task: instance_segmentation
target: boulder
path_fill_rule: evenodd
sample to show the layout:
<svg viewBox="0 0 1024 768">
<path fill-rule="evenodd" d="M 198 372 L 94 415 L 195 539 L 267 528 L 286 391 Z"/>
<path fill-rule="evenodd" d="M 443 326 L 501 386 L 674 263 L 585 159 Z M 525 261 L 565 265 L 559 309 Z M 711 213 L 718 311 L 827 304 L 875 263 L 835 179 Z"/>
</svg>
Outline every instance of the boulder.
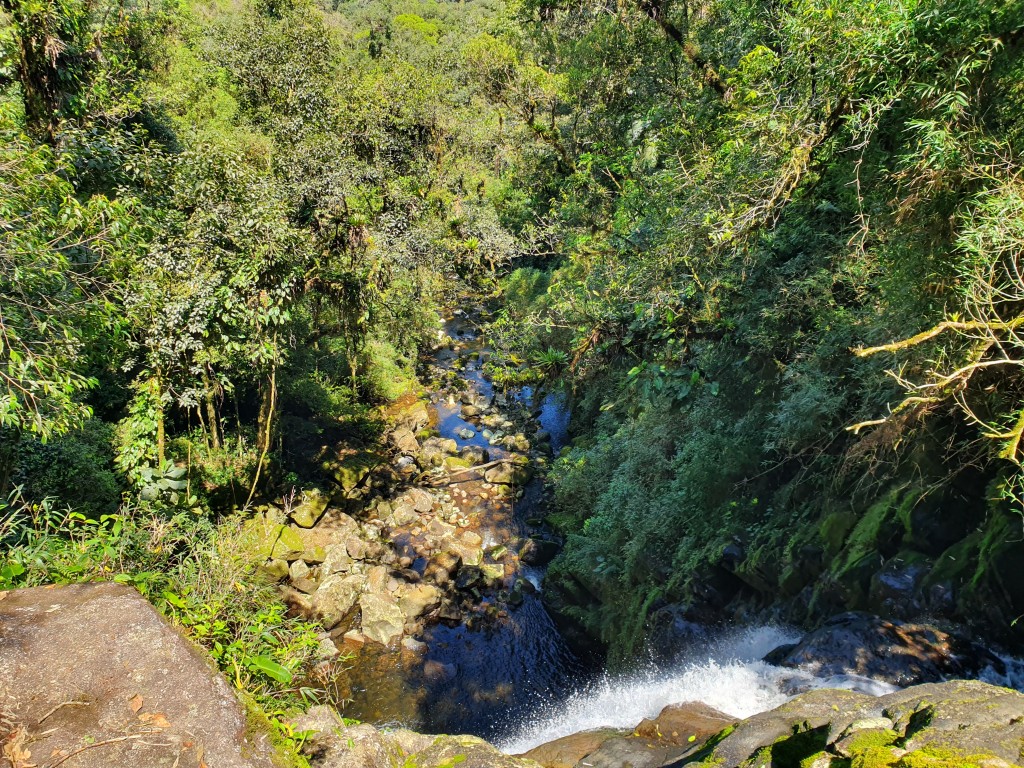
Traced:
<svg viewBox="0 0 1024 768">
<path fill-rule="evenodd" d="M 335 574 L 326 577 L 320 584 L 312 596 L 311 601 L 312 610 L 326 630 L 333 629 L 352 609 L 357 601 L 365 583 L 366 577 L 360 574 Z"/>
<path fill-rule="evenodd" d="M 818 690 L 805 693 L 777 708 L 742 721 L 729 731 L 723 731 L 710 749 L 695 749 L 691 756 L 704 760 L 701 764 L 727 768 L 763 764 L 783 766 L 868 766 L 880 768 L 963 768 L 970 765 L 1003 768 L 1020 765 L 1024 759 L 1024 694 L 976 681 L 959 681 L 919 685 L 878 697 L 841 690 Z"/>
<path fill-rule="evenodd" d="M 538 763 L 525 758 L 505 755 L 484 740 L 471 736 L 451 736 L 446 735 L 436 737 L 429 747 L 409 756 L 409 764 L 425 768 L 440 768 L 444 766 L 458 766 L 458 768 L 539 768 Z"/>
<path fill-rule="evenodd" d="M 361 631 L 367 638 L 386 646 L 393 640 L 402 635 L 405 623 L 405 614 L 397 601 L 392 598 L 375 593 L 365 593 L 358 599 L 361 612 Z"/>
<path fill-rule="evenodd" d="M 432 584 L 422 584 L 408 585 L 399 590 L 398 603 L 407 621 L 411 621 L 432 610 L 439 605 L 441 598 L 441 591 Z"/>
<path fill-rule="evenodd" d="M 401 427 L 408 429 L 410 432 L 415 433 L 427 426 L 430 420 L 429 412 L 425 403 L 417 401 L 395 415 L 395 422 Z"/>
<path fill-rule="evenodd" d="M 558 553 L 560 549 L 559 543 L 535 537 L 531 537 L 525 541 L 519 552 L 519 557 L 524 564 L 535 566 L 544 566 L 551 562 Z"/>
<path fill-rule="evenodd" d="M 690 702 L 666 706 L 655 719 L 645 719 L 639 723 L 634 732 L 638 736 L 677 746 L 687 746 L 702 742 L 737 722 L 735 718 L 700 702 Z"/>
<path fill-rule="evenodd" d="M 865 613 L 846 613 L 835 617 L 794 645 L 781 646 L 767 655 L 764 660 L 777 665 L 803 669 L 822 677 L 849 674 L 859 675 L 901 686 L 937 681 L 951 677 L 973 677 L 986 666 L 1002 664 L 991 653 L 967 640 L 925 624 L 913 624 L 885 620 Z"/>
<path fill-rule="evenodd" d="M 57 587 L 44 587 L 0 592 L 0 713 L 0 733 L 3 739 L 0 761 L 24 767 L 39 766 L 146 768 L 175 765 L 179 768 L 270 768 L 277 763 L 268 735 L 251 731 L 234 691 L 203 655 L 160 616 L 150 603 L 132 588 L 111 582 Z"/>
<path fill-rule="evenodd" d="M 626 735 L 629 732 L 612 729 L 599 729 L 572 734 L 541 745 L 530 750 L 521 756 L 535 761 L 545 768 L 574 768 L 609 739 Z"/>
<path fill-rule="evenodd" d="M 332 708 L 325 706 L 316 706 L 290 722 L 295 731 L 308 734 L 302 742 L 302 752 L 314 759 L 320 768 L 391 768 L 402 763 L 403 752 L 396 742 L 372 726 L 365 724 L 347 726 Z"/>
<path fill-rule="evenodd" d="M 329 504 L 329 497 L 317 489 L 303 492 L 300 502 L 291 511 L 289 516 L 295 524 L 302 528 L 312 528 L 324 513 Z"/>
<path fill-rule="evenodd" d="M 431 557 L 424 572 L 424 578 L 442 584 L 447 583 L 460 569 L 462 562 L 462 558 L 460 554 L 451 550 L 445 550 Z"/>
<path fill-rule="evenodd" d="M 393 528 L 401 528 L 410 526 L 418 522 L 419 518 L 418 514 L 411 504 L 404 502 L 400 502 L 395 505 L 392 512 L 384 521 Z"/>
<path fill-rule="evenodd" d="M 406 495 L 409 499 L 412 506 L 415 511 L 422 514 L 429 513 L 432 509 L 436 499 L 427 491 L 421 488 L 413 488 L 408 491 Z"/>
<path fill-rule="evenodd" d="M 391 434 L 390 439 L 393 446 L 401 453 L 406 454 L 415 455 L 420 449 L 420 445 L 414 434 L 410 429 L 404 427 L 400 427 Z"/>
<path fill-rule="evenodd" d="M 485 463 L 489 461 L 489 452 L 481 446 L 465 446 L 459 453 L 460 457 L 468 461 L 474 466 Z"/>
<path fill-rule="evenodd" d="M 334 574 L 341 573 L 347 573 L 351 570 L 355 560 L 349 554 L 346 542 L 338 542 L 327 546 L 325 550 L 324 558 L 321 564 L 320 569 L 321 576 L 325 578 Z"/>
</svg>

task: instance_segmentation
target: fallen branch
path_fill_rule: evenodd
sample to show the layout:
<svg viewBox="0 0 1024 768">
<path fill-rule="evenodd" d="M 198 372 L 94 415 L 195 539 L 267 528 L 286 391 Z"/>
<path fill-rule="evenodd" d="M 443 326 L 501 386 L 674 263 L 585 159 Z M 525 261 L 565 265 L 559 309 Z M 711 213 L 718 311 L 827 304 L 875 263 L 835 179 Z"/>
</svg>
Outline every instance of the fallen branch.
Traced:
<svg viewBox="0 0 1024 768">
<path fill-rule="evenodd" d="M 856 348 L 852 350 L 857 357 L 867 357 L 882 352 L 893 352 L 915 346 L 938 336 L 947 330 L 962 331 L 973 331 L 980 330 L 1003 331 L 1013 330 L 1024 325 L 1024 314 L 1009 321 L 944 321 L 930 329 L 903 340 L 880 346 L 865 348 Z"/>
</svg>

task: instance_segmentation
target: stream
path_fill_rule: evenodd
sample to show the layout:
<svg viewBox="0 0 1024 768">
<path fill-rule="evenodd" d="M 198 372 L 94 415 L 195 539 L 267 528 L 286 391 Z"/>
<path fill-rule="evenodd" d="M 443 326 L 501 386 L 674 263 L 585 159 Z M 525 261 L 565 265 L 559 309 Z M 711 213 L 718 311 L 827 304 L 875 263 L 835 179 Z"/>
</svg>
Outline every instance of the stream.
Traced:
<svg viewBox="0 0 1024 768">
<path fill-rule="evenodd" d="M 520 495 L 500 496 L 491 484 L 479 481 L 449 482 L 441 497 L 469 518 L 503 577 L 500 588 L 479 591 L 476 604 L 455 619 L 428 623 L 412 643 L 396 648 L 370 643 L 356 647 L 344 675 L 344 716 L 387 726 L 400 726 L 430 733 L 466 733 L 484 737 L 509 754 L 520 754 L 538 745 L 580 731 L 604 727 L 631 729 L 644 717 L 654 717 L 668 704 L 698 700 L 740 719 L 776 707 L 800 692 L 821 687 L 847 688 L 878 696 L 896 690 L 892 685 L 850 675 L 822 678 L 794 669 L 772 666 L 761 660 L 772 648 L 798 640 L 800 633 L 783 627 L 763 626 L 702 634 L 671 664 L 651 662 L 619 676 L 588 670 L 574 657 L 542 604 L 543 568 L 522 563 L 515 549 L 531 535 L 541 534 L 547 493 L 540 477 L 527 481 Z M 444 342 L 426 362 L 428 380 L 439 382 L 430 395 L 430 428 L 438 438 L 457 441 L 460 452 L 475 446 L 490 463 L 514 454 L 501 443 L 502 431 L 482 429 L 480 414 L 491 414 L 512 431 L 509 418 L 532 438 L 529 454 L 534 464 L 546 461 L 566 443 L 569 417 L 568 405 L 558 393 L 538 393 L 527 387 L 497 393 L 483 370 L 490 351 L 480 331 L 481 308 L 468 314 L 458 311 L 444 322 Z M 1024 684 L 1024 665 L 1009 659 L 1012 675 L 989 680 L 1016 688 Z"/>
<path fill-rule="evenodd" d="M 561 637 L 539 598 L 543 568 L 522 564 L 513 553 L 505 556 L 508 583 L 524 578 L 532 587 L 518 593 L 513 605 L 505 591 L 481 597 L 487 620 L 429 624 L 418 638 L 427 648 L 419 654 L 369 644 L 361 648 L 347 673 L 349 696 L 341 714 L 357 719 L 439 733 L 468 733 L 495 740 L 509 734 L 509 723 L 524 721 L 531 714 L 570 694 L 584 677 L 584 670 Z M 481 336 L 478 317 L 457 312 L 445 321 L 444 334 L 452 341 L 427 360 L 428 377 L 448 381 L 443 390 L 433 392 L 429 406 L 431 427 L 440 438 L 456 440 L 460 450 L 473 445 L 486 452 L 489 462 L 509 456 L 510 452 L 464 416 L 465 400 L 494 404 L 504 413 L 516 412 L 546 434 L 552 453 L 566 444 L 569 410 L 559 392 L 540 395 L 527 386 L 498 394 L 482 370 L 490 352 Z M 542 478 L 533 478 L 523 488 L 520 498 L 500 499 L 472 487 L 453 491 L 454 501 L 474 519 L 474 530 L 483 538 L 485 550 L 526 538 L 533 531 L 527 522 L 543 517 L 545 490 Z"/>
</svg>

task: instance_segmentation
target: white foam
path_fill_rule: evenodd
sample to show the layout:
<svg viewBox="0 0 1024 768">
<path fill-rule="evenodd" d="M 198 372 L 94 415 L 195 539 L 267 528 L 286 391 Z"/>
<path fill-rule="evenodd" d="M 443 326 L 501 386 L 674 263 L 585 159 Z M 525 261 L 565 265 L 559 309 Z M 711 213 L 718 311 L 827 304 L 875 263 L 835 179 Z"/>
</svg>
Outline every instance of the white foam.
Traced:
<svg viewBox="0 0 1024 768">
<path fill-rule="evenodd" d="M 539 709 L 509 738 L 499 743 L 499 748 L 510 754 L 519 754 L 541 744 L 581 731 L 605 727 L 628 729 L 635 727 L 644 717 L 654 717 L 667 705 L 697 700 L 738 718 L 748 717 L 784 703 L 789 697 L 787 691 L 796 682 L 811 685 L 812 679 L 807 674 L 766 664 L 759 659 L 777 645 L 795 640 L 799 635 L 780 628 L 762 627 L 735 633 L 706 646 L 703 654 L 693 655 L 667 669 L 653 665 L 626 676 L 616 677 L 608 676 L 556 703 Z"/>
</svg>

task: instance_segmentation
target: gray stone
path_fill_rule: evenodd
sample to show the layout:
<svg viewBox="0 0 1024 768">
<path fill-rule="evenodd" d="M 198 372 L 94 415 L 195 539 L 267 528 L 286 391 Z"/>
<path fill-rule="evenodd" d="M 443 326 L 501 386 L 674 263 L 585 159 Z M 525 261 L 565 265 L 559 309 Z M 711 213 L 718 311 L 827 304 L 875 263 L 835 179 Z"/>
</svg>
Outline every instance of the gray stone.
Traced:
<svg viewBox="0 0 1024 768">
<path fill-rule="evenodd" d="M 292 721 L 292 727 L 297 731 L 310 733 L 303 742 L 303 753 L 316 758 L 316 764 L 321 768 L 391 768 L 402 763 L 402 750 L 393 740 L 369 724 L 347 726 L 331 708 L 324 706 L 317 706 Z"/>
<path fill-rule="evenodd" d="M 365 575 L 355 574 L 335 574 L 324 579 L 312 596 L 312 609 L 326 629 L 330 629 L 337 625 L 352 609 L 358 599 L 366 580 Z"/>
<path fill-rule="evenodd" d="M 412 488 L 407 493 L 411 503 L 416 512 L 423 513 L 427 513 L 432 510 L 435 500 L 433 496 L 428 492 L 420 488 Z"/>
<path fill-rule="evenodd" d="M 116 766 L 120 768 L 152 768 L 159 766 L 237 768 L 273 768 L 273 749 L 266 735 L 247 730 L 246 719 L 232 689 L 213 669 L 210 662 L 161 617 L 149 603 L 132 588 L 109 582 L 58 587 L 46 587 L 0 592 L 0 712 L 5 713 L 3 736 L 23 728 L 30 757 L 17 765 L 53 765 L 59 755 L 69 755 L 88 745 L 98 746 L 64 763 L 67 767 Z"/>
<path fill-rule="evenodd" d="M 405 454 L 416 454 L 420 449 L 420 445 L 411 429 L 400 427 L 393 432 L 390 437 L 392 443 L 397 450 Z"/>
<path fill-rule="evenodd" d="M 541 768 L 537 763 L 526 758 L 505 755 L 482 739 L 470 736 L 445 736 L 437 736 L 428 747 L 410 756 L 414 764 L 426 768 L 437 768 L 456 765 L 460 768 Z"/>
<path fill-rule="evenodd" d="M 388 644 L 393 640 L 402 635 L 406 616 L 395 600 L 375 593 L 365 593 L 359 599 L 359 605 L 362 613 L 361 624 L 361 632 L 369 639 L 384 645 Z"/>
<path fill-rule="evenodd" d="M 309 576 L 310 570 L 309 566 L 302 560 L 296 560 L 290 565 L 288 575 L 293 581 L 307 578 Z"/>
<path fill-rule="evenodd" d="M 423 583 L 414 585 L 407 585 L 399 591 L 398 603 L 403 612 L 406 620 L 413 620 L 434 609 L 439 605 L 441 598 L 441 591 L 433 585 Z"/>
</svg>

